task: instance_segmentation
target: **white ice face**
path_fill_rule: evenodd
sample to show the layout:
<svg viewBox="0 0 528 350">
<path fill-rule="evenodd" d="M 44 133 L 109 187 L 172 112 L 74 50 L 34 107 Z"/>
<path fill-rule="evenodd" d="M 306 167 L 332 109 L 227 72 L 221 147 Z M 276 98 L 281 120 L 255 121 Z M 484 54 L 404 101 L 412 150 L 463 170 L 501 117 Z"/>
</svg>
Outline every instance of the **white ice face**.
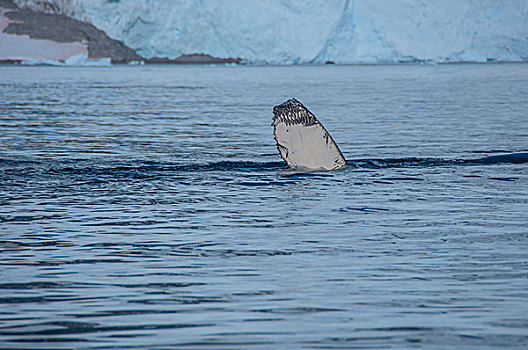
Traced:
<svg viewBox="0 0 528 350">
<path fill-rule="evenodd" d="M 290 168 L 299 169 L 322 170 L 336 170 L 344 167 L 346 162 L 339 148 L 323 126 L 309 110 L 296 99 L 290 99 L 284 103 L 274 107 L 274 113 L 273 122 L 275 138 L 277 143 L 277 147 L 281 156 L 286 162 Z"/>
</svg>

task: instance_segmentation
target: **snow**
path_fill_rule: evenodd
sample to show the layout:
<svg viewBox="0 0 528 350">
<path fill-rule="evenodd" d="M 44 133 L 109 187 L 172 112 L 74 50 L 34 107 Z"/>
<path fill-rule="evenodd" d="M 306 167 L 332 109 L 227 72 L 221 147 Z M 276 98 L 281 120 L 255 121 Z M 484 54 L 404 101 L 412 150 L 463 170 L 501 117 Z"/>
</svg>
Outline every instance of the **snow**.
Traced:
<svg viewBox="0 0 528 350">
<path fill-rule="evenodd" d="M 345 63 L 446 62 L 528 61 L 528 1 L 524 0 L 448 0 L 436 1 L 414 0 L 313 0 L 300 1 L 280 0 L 128 0 L 124 1 L 92 0 L 48 0 L 52 7 L 75 18 L 91 22 L 114 38 L 121 40 L 147 58 L 155 56 L 175 58 L 183 54 L 203 53 L 218 57 L 240 57 L 254 63 L 292 64 L 299 63 L 322 63 L 329 61 Z M 43 0 L 16 0 L 20 4 L 37 4 Z"/>
</svg>

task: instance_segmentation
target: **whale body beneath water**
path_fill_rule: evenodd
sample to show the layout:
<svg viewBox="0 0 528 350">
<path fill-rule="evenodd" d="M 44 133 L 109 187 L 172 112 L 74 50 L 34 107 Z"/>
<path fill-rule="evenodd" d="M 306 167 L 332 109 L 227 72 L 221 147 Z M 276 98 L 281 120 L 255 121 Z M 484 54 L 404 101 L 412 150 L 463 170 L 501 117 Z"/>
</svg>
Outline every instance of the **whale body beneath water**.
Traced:
<svg viewBox="0 0 528 350">
<path fill-rule="evenodd" d="M 273 107 L 273 121 L 271 125 L 274 127 L 274 132 L 277 148 L 281 156 L 290 168 L 296 169 L 317 170 L 335 170 L 340 169 L 346 166 L 346 162 L 344 157 L 336 143 L 324 127 L 315 116 L 301 102 L 294 98 L 292 98 L 281 104 Z"/>
</svg>

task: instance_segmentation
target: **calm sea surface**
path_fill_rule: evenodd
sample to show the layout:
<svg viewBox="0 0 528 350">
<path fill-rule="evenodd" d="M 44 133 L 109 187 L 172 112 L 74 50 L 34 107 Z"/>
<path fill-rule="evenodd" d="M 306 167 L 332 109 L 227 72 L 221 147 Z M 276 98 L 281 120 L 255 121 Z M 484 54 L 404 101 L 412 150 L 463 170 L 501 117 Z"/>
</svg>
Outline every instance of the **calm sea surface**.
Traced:
<svg viewBox="0 0 528 350">
<path fill-rule="evenodd" d="M 528 343 L 528 64 L 491 64 L 423 66 L 155 67 L 70 68 L 0 66 L 0 349 L 437 349 L 527 349 Z M 302 101 L 330 131 L 349 163 L 342 171 L 288 174 L 275 146 L 271 128 L 272 107 L 292 96 Z"/>
</svg>

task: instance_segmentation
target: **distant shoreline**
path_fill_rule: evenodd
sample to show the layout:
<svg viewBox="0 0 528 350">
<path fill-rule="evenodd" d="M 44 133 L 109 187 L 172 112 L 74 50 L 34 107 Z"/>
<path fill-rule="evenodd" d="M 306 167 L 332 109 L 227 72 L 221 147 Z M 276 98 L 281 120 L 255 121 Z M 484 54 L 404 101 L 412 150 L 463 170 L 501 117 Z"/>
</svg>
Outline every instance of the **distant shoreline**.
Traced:
<svg viewBox="0 0 528 350">
<path fill-rule="evenodd" d="M 148 60 L 136 63 L 132 62 L 128 63 L 112 63 L 110 67 L 119 67 L 128 66 L 132 67 L 139 66 L 147 66 L 151 67 L 156 66 L 162 67 L 173 66 L 191 66 L 198 67 L 202 66 L 215 67 L 231 67 L 235 66 L 246 67 L 308 67 L 336 66 L 338 67 L 357 66 L 359 67 L 364 66 L 435 66 L 440 65 L 444 66 L 449 65 L 496 65 L 519 64 L 528 64 L 528 62 L 520 61 L 510 61 L 478 62 L 480 61 L 470 62 L 466 61 L 458 62 L 405 62 L 373 63 L 331 63 L 333 64 L 324 63 L 283 64 L 254 63 L 246 62 L 220 62 L 216 61 L 210 62 L 179 62 L 175 60 L 171 60 L 167 62 L 150 62 Z M 57 67 L 80 67 L 78 66 L 57 65 L 41 64 L 24 64 L 22 60 L 0 60 L 0 66 L 33 67 L 38 66 Z M 89 65 L 81 67 L 102 67 L 100 66 L 92 66 Z"/>
</svg>

